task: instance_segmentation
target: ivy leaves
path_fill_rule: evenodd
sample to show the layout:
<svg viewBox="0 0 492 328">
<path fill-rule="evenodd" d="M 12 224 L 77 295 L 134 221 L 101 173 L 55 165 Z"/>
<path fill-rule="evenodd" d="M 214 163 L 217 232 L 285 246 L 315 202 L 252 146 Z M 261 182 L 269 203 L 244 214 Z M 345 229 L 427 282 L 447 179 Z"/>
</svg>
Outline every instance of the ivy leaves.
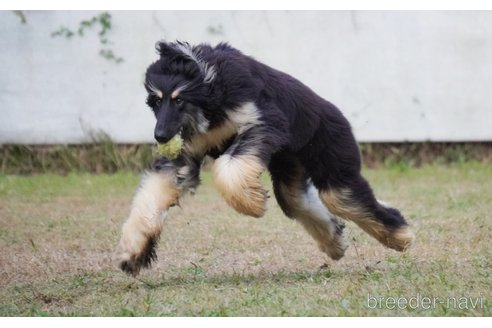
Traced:
<svg viewBox="0 0 492 328">
<path fill-rule="evenodd" d="M 101 47 L 99 55 L 108 60 L 113 61 L 118 64 L 123 62 L 123 58 L 116 55 L 110 47 L 111 43 L 108 36 L 112 28 L 112 17 L 108 12 L 104 12 L 87 20 L 82 20 L 79 24 L 78 28 L 75 31 L 64 26 L 62 26 L 57 30 L 51 33 L 51 37 L 63 37 L 67 39 L 71 39 L 76 36 L 83 37 L 87 32 L 92 30 L 97 27 L 99 28 L 98 36 Z"/>
</svg>

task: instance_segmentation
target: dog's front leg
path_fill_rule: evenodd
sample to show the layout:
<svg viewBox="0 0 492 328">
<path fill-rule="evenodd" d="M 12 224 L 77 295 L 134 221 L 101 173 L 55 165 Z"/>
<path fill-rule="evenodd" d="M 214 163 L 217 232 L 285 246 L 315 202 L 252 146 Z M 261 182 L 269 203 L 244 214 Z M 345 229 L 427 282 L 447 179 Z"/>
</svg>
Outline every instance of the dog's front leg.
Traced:
<svg viewBox="0 0 492 328">
<path fill-rule="evenodd" d="M 271 103 L 263 102 L 260 109 L 256 104 L 248 103 L 228 115 L 230 120 L 238 126 L 238 133 L 235 139 L 222 156 L 216 159 L 212 168 L 214 179 L 219 191 L 228 204 L 240 213 L 255 217 L 262 217 L 266 211 L 267 192 L 263 187 L 260 181 L 260 175 L 267 167 L 272 155 L 286 145 L 288 139 L 286 123 L 277 107 Z"/>
<path fill-rule="evenodd" d="M 264 215 L 266 208 L 267 193 L 260 183 L 259 177 L 265 168 L 261 161 L 257 156 L 244 154 L 240 155 L 228 154 L 226 153 L 218 158 L 214 163 L 212 168 L 215 182 L 219 191 L 228 204 L 240 213 L 255 217 L 260 217 Z"/>
<path fill-rule="evenodd" d="M 163 170 L 147 172 L 143 178 L 139 188 L 134 196 L 129 217 L 122 227 L 122 235 L 117 250 L 117 258 L 121 269 L 127 273 L 136 276 L 142 267 L 146 268 L 150 266 L 152 261 L 156 259 L 155 246 L 160 235 L 163 221 L 168 212 L 169 208 L 177 204 L 181 192 L 177 185 L 176 172 L 175 168 L 169 167 Z"/>
</svg>

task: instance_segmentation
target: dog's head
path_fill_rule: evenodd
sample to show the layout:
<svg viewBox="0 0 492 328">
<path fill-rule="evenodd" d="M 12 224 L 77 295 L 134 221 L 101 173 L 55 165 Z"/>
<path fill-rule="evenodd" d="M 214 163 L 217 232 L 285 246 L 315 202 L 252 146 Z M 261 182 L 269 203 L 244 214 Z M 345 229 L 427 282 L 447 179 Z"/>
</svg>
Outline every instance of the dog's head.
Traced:
<svg viewBox="0 0 492 328">
<path fill-rule="evenodd" d="M 157 120 L 154 132 L 155 139 L 161 143 L 165 143 L 180 132 L 186 138 L 194 134 L 206 132 L 209 127 L 210 121 L 205 115 L 203 109 L 206 105 L 211 86 L 216 74 L 214 67 L 203 59 L 203 49 L 199 47 L 191 47 L 188 43 L 177 42 L 171 43 L 159 42 L 156 47 L 160 55 L 160 59 L 148 67 L 145 78 L 145 87 L 148 93 L 147 103 L 154 113 Z"/>
</svg>

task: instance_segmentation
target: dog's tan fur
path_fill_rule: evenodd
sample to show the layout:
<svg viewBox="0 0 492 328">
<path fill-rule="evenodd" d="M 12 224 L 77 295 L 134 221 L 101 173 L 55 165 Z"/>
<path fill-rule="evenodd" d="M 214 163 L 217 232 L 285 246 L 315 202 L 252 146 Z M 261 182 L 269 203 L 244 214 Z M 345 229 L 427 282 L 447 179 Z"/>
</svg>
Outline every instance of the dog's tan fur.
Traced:
<svg viewBox="0 0 492 328">
<path fill-rule="evenodd" d="M 122 235 L 117 250 L 117 260 L 121 263 L 125 261 L 132 261 L 143 253 L 151 238 L 158 238 L 161 232 L 163 221 L 167 214 L 169 208 L 177 204 L 180 195 L 180 191 L 176 186 L 174 173 L 168 172 L 152 172 L 146 174 L 142 180 L 140 187 L 134 196 L 129 217 L 122 227 Z"/>
<path fill-rule="evenodd" d="M 402 252 L 412 245 L 415 237 L 409 228 L 405 226 L 392 230 L 388 228 L 371 216 L 371 213 L 358 206 L 357 203 L 351 200 L 351 191 L 347 189 L 343 189 L 341 190 L 332 190 L 322 191 L 320 194 L 321 198 L 324 203 L 330 210 L 334 214 L 345 219 L 353 221 L 369 234 L 388 247 Z"/>
<path fill-rule="evenodd" d="M 286 202 L 287 209 L 291 216 L 295 218 L 317 242 L 319 249 L 336 261 L 343 257 L 348 246 L 348 244 L 343 234 L 336 234 L 337 225 L 336 219 L 321 202 L 318 191 L 314 186 L 310 185 L 307 191 L 303 189 L 303 183 L 302 174 L 298 174 L 297 179 L 293 179 L 289 184 L 280 183 L 279 187 L 279 191 Z"/>
<path fill-rule="evenodd" d="M 189 142 L 184 145 L 184 151 L 189 154 L 199 157 L 203 157 L 208 150 L 214 147 L 220 147 L 225 141 L 233 136 L 237 131 L 237 126 L 231 121 L 227 120 L 219 127 L 209 130 L 205 133 L 196 135 Z"/>
<path fill-rule="evenodd" d="M 227 119 L 218 127 L 208 130 L 204 133 L 197 134 L 189 142 L 184 145 L 184 151 L 192 155 L 199 157 L 203 157 L 210 148 L 221 147 L 225 141 L 237 134 L 240 135 L 252 127 L 261 123 L 259 120 L 258 108 L 252 103 L 244 103 L 243 105 L 228 112 Z"/>
<path fill-rule="evenodd" d="M 258 158 L 252 155 L 245 155 L 231 156 L 226 154 L 219 157 L 214 163 L 212 169 L 215 183 L 219 191 L 228 204 L 240 213 L 256 217 L 260 217 L 264 215 L 266 208 L 267 193 L 261 184 L 259 178 L 264 169 Z"/>
</svg>

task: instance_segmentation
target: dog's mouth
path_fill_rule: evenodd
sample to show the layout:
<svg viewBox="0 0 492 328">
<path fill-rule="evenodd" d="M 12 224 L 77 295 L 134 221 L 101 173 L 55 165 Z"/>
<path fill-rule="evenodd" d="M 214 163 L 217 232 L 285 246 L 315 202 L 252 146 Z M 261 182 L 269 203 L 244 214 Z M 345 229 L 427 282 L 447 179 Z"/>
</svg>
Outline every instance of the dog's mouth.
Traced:
<svg viewBox="0 0 492 328">
<path fill-rule="evenodd" d="M 183 127 L 180 127 L 178 131 L 177 129 L 177 132 L 170 136 L 168 135 L 170 134 L 162 135 L 158 135 L 156 134 L 154 138 L 158 145 L 159 144 L 166 144 L 175 138 L 179 137 L 183 137 L 183 131 L 184 131 Z"/>
<path fill-rule="evenodd" d="M 183 136 L 183 127 L 180 127 L 180 128 L 177 133 L 172 137 L 174 138 L 178 138 L 176 137 L 182 138 Z"/>
<path fill-rule="evenodd" d="M 182 151 L 184 142 L 180 131 L 175 135 L 168 141 L 164 143 L 159 143 L 157 147 L 157 153 L 161 156 L 165 157 L 169 159 L 176 159 Z"/>
</svg>

